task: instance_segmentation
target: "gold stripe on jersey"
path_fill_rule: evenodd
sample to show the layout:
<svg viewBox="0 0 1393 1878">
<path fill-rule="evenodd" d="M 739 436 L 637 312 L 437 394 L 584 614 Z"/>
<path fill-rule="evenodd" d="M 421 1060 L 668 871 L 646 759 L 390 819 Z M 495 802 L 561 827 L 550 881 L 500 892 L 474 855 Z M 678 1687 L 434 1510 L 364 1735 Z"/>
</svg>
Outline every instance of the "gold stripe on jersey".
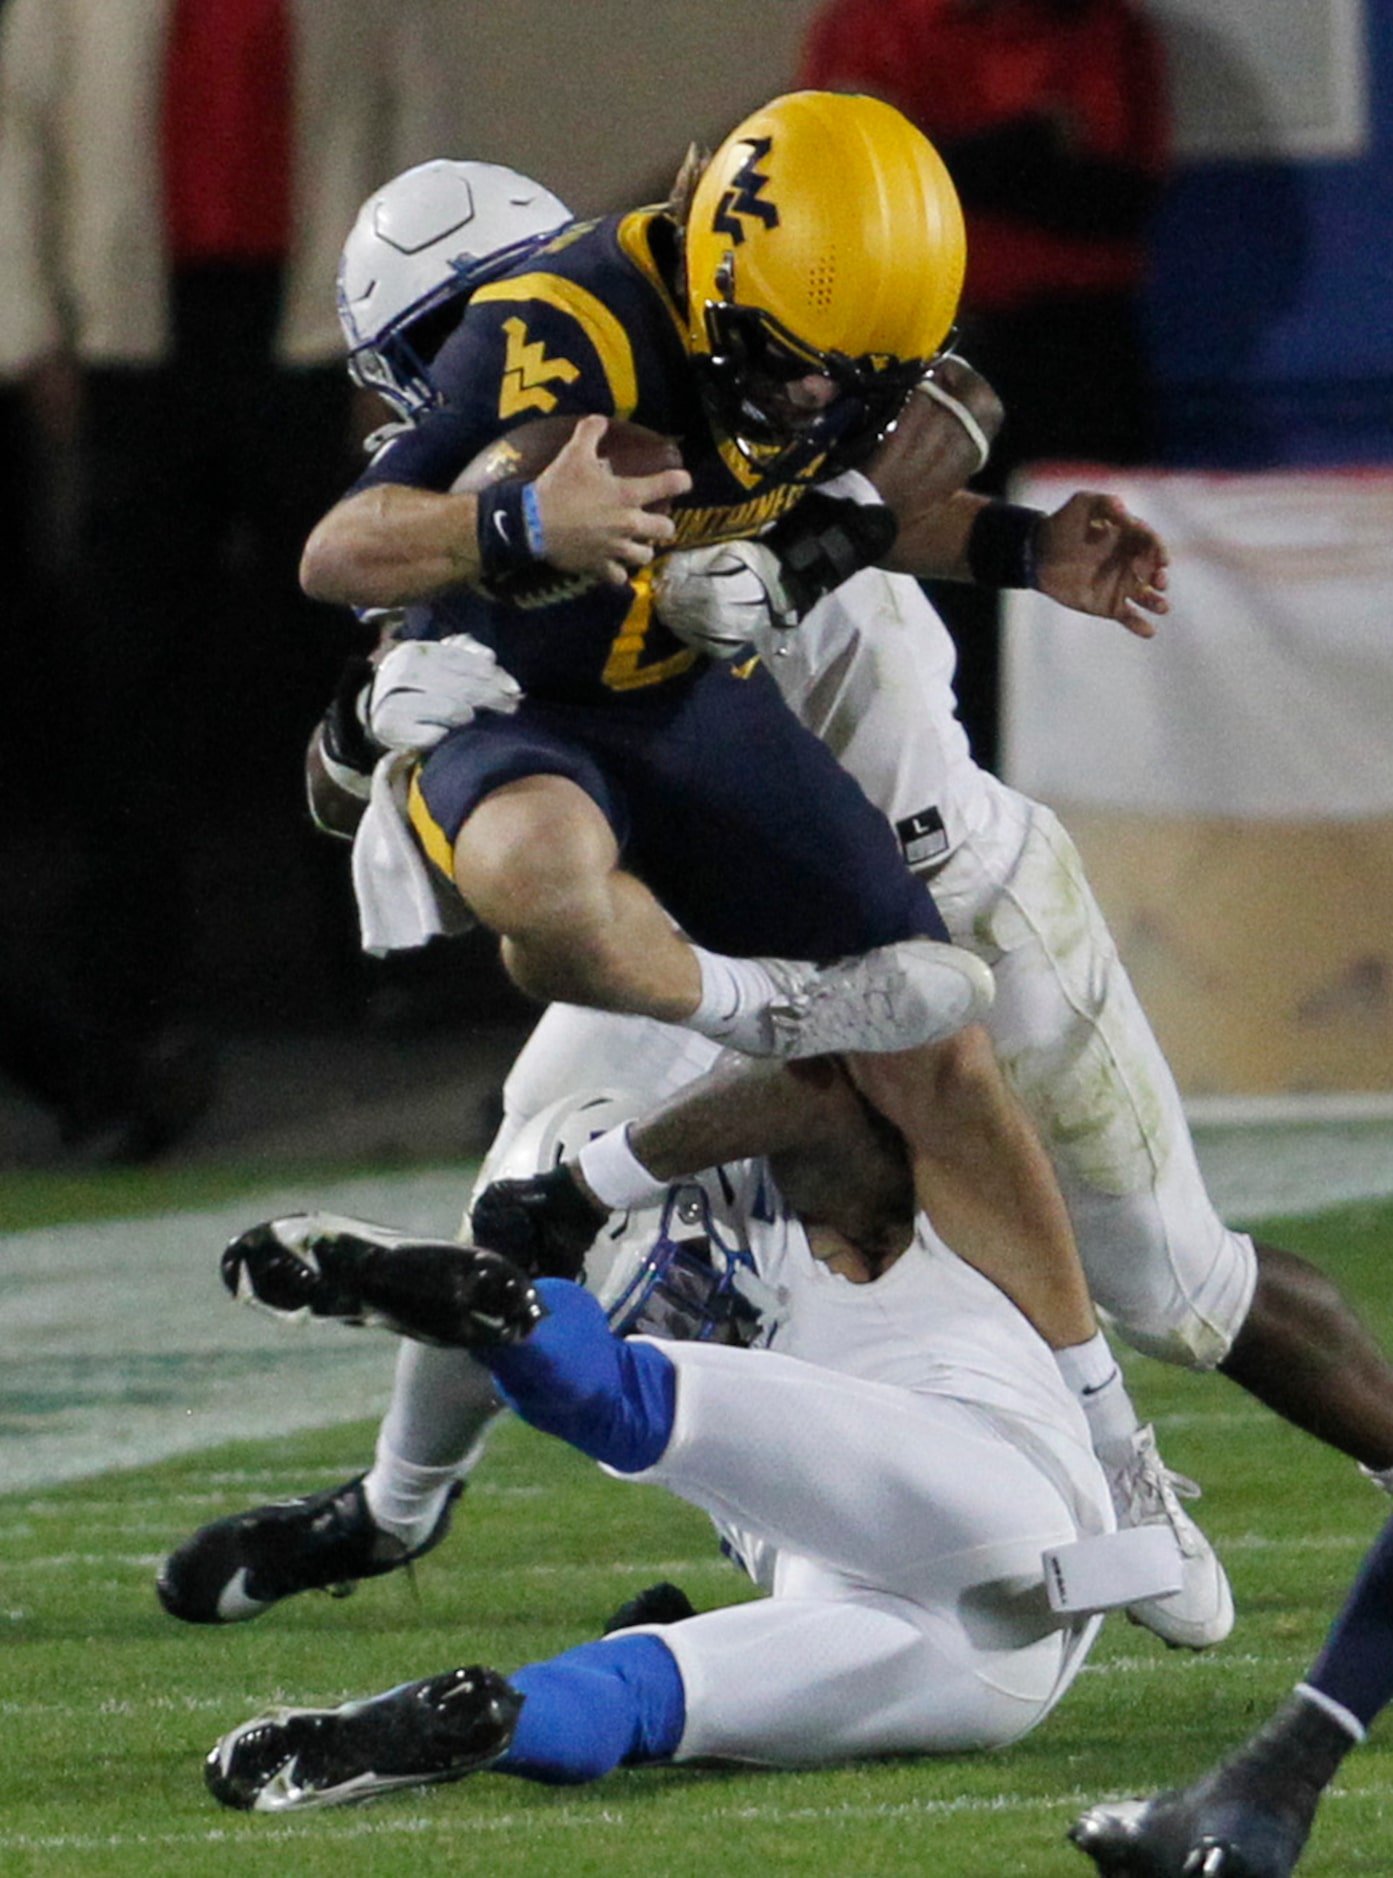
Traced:
<svg viewBox="0 0 1393 1878">
<path fill-rule="evenodd" d="M 617 243 L 631 262 L 644 276 L 667 311 L 684 350 L 688 350 L 688 337 L 681 310 L 674 301 L 671 290 L 654 261 L 648 236 L 653 223 L 664 211 L 660 208 L 646 208 L 633 211 L 621 219 L 616 232 Z"/>
<path fill-rule="evenodd" d="M 638 403 L 637 373 L 630 339 L 615 314 L 586 289 L 562 277 L 545 273 L 528 273 L 487 284 L 474 291 L 470 303 L 543 303 L 573 318 L 585 334 L 600 360 L 614 403 L 614 416 L 628 419 Z M 501 416 L 512 414 L 500 406 Z M 519 322 L 525 339 L 525 322 Z"/>
<path fill-rule="evenodd" d="M 629 609 L 614 638 L 602 676 L 602 682 L 611 690 L 624 691 L 651 686 L 690 669 L 699 655 L 688 647 L 664 659 L 645 665 L 641 662 L 646 641 L 654 619 L 651 571 L 645 568 L 632 578 L 633 597 Z"/>
<path fill-rule="evenodd" d="M 421 789 L 418 770 L 412 772 L 408 793 L 408 814 L 412 827 L 420 840 L 428 858 L 448 880 L 453 880 L 453 849 L 449 838 L 432 816 Z"/>
</svg>

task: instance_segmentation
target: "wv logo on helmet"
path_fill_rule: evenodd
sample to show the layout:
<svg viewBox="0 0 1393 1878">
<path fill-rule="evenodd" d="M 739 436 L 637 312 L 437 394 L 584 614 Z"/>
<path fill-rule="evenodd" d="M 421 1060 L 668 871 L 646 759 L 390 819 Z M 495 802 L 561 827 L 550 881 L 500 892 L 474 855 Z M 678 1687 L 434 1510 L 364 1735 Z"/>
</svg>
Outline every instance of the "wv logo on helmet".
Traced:
<svg viewBox="0 0 1393 1878">
<path fill-rule="evenodd" d="M 748 157 L 735 174 L 731 185 L 722 197 L 713 220 L 713 231 L 727 234 L 737 246 L 745 240 L 745 229 L 739 217 L 746 216 L 758 220 L 767 228 L 777 227 L 780 220 L 778 210 L 772 202 L 760 199 L 762 192 L 769 187 L 770 178 L 759 170 L 759 165 L 768 155 L 773 139 L 765 137 L 750 140 Z"/>
</svg>

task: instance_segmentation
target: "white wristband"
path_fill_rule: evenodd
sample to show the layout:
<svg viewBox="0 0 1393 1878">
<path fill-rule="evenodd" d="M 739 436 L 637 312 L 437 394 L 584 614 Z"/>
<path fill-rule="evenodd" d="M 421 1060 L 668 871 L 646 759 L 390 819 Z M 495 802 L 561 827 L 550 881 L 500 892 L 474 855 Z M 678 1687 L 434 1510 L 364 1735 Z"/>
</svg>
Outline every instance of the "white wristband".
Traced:
<svg viewBox="0 0 1393 1878">
<path fill-rule="evenodd" d="M 576 1158 L 586 1185 L 602 1204 L 612 1209 L 625 1209 L 654 1203 L 666 1193 L 668 1183 L 656 1179 L 641 1163 L 629 1145 L 628 1124 L 621 1124 L 586 1144 Z"/>
<path fill-rule="evenodd" d="M 916 389 L 951 413 L 958 421 L 978 451 L 978 461 L 971 473 L 975 474 L 985 466 L 990 454 L 990 443 L 983 429 L 966 405 L 931 378 L 925 377 L 919 381 Z"/>
</svg>

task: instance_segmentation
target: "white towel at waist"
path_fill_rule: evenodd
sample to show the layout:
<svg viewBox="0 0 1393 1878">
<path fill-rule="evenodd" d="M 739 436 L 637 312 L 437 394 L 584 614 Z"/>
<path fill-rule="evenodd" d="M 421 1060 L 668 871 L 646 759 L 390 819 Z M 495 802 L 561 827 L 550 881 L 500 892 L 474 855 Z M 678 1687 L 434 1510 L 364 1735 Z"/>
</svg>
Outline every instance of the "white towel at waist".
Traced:
<svg viewBox="0 0 1393 1878">
<path fill-rule="evenodd" d="M 411 771 L 420 758 L 413 753 L 388 751 L 374 769 L 368 805 L 352 842 L 352 872 L 363 950 L 374 957 L 421 946 L 436 936 L 467 931 L 475 922 L 454 891 L 437 881 L 416 843 L 407 812 L 407 792 Z"/>
</svg>

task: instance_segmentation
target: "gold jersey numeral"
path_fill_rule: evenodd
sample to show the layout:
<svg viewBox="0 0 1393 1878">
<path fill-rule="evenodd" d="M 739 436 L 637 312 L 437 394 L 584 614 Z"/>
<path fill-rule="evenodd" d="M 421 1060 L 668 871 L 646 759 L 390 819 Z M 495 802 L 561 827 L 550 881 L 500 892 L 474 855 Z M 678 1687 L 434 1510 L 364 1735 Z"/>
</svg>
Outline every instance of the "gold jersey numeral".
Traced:
<svg viewBox="0 0 1393 1878">
<path fill-rule="evenodd" d="M 633 593 L 630 606 L 614 637 L 601 680 L 611 690 L 624 691 L 653 685 L 690 669 L 700 655 L 688 647 L 663 659 L 643 664 L 644 650 L 655 619 L 651 572 L 646 568 L 633 576 Z"/>
</svg>

